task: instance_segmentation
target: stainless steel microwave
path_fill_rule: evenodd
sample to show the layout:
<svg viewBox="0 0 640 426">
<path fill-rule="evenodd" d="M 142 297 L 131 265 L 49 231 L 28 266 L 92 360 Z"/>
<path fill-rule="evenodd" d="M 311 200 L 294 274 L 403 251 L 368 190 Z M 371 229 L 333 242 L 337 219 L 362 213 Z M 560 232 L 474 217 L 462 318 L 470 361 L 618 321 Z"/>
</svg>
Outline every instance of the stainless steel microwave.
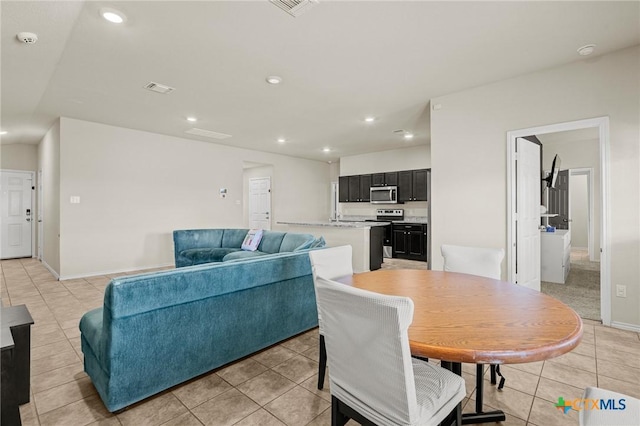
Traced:
<svg viewBox="0 0 640 426">
<path fill-rule="evenodd" d="M 385 186 L 381 187 L 370 187 L 370 202 L 374 204 L 393 204 L 397 203 L 397 186 Z"/>
</svg>

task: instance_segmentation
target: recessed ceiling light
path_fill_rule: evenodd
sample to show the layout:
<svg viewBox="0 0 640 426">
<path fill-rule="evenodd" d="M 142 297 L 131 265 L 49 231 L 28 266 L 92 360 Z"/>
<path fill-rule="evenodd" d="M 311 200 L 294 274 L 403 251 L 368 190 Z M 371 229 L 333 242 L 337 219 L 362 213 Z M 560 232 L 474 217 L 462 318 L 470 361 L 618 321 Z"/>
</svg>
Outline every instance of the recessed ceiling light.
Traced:
<svg viewBox="0 0 640 426">
<path fill-rule="evenodd" d="M 0 135 L 5 135 L 9 133 L 6 131 L 0 131 Z"/>
<path fill-rule="evenodd" d="M 375 121 L 375 117 L 369 116 L 370 117 L 365 117 L 364 121 L 370 123 Z"/>
<path fill-rule="evenodd" d="M 413 138 L 415 136 L 411 133 L 405 133 L 404 136 L 405 139 L 409 140 Z"/>
<path fill-rule="evenodd" d="M 269 84 L 276 85 L 281 83 L 282 82 L 282 78 L 278 76 L 268 76 L 266 79 L 266 80 Z"/>
<path fill-rule="evenodd" d="M 112 23 L 119 24 L 126 22 L 126 16 L 121 12 L 115 9 L 109 8 L 101 8 L 100 11 L 100 15 L 106 20 Z"/>
<path fill-rule="evenodd" d="M 191 117 L 187 117 L 186 120 L 190 122 L 197 122 L 197 118 L 195 117 L 189 116 Z"/>
<path fill-rule="evenodd" d="M 332 151 L 331 150 L 329 147 L 325 147 L 324 149 L 323 147 L 323 152 L 327 153 Z"/>
<path fill-rule="evenodd" d="M 594 44 L 590 44 L 581 47 L 577 49 L 577 52 L 582 56 L 587 56 L 593 53 L 596 45 Z"/>
<path fill-rule="evenodd" d="M 277 141 L 279 143 L 285 143 L 286 141 L 286 139 L 284 138 L 278 138 Z"/>
</svg>

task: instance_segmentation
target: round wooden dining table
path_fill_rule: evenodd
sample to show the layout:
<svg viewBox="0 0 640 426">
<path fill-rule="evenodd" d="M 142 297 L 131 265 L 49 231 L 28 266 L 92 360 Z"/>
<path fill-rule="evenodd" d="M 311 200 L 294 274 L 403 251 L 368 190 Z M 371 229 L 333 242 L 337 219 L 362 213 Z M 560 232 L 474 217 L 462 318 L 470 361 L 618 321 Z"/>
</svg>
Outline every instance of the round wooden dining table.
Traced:
<svg viewBox="0 0 640 426">
<path fill-rule="evenodd" d="M 427 358 L 433 358 L 452 363 L 454 372 L 461 373 L 461 363 L 474 363 L 482 372 L 482 364 L 505 364 L 535 362 L 559 356 L 570 351 L 578 345 L 582 336 L 582 320 L 572 309 L 558 300 L 534 290 L 511 283 L 473 275 L 441 271 L 400 269 L 402 270 L 379 270 L 342 277 L 336 281 L 359 288 L 383 294 L 410 297 L 414 304 L 414 317 L 408 331 L 412 355 Z M 465 413 L 462 420 L 464 424 L 504 420 L 504 412 L 482 412 L 482 378 L 481 373 L 477 381 L 476 413 Z"/>
</svg>

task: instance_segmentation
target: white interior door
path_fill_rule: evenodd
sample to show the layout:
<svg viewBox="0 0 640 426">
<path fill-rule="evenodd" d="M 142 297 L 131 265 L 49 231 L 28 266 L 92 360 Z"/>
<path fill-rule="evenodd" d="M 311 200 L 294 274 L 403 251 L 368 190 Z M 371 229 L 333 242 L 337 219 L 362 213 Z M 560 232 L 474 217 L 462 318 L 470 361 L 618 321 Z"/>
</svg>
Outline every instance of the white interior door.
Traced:
<svg viewBox="0 0 640 426">
<path fill-rule="evenodd" d="M 522 138 L 516 138 L 516 178 L 517 182 L 516 187 L 516 283 L 520 285 L 540 291 L 540 211 L 541 189 L 540 156 L 540 145 Z"/>
<path fill-rule="evenodd" d="M 32 221 L 33 217 L 32 204 L 32 188 L 33 172 L 2 171 L 0 179 L 1 204 L 0 219 L 0 228 L 1 252 L 0 256 L 2 259 L 28 257 L 32 257 Z"/>
<path fill-rule="evenodd" d="M 271 188 L 269 176 L 264 178 L 253 178 L 249 179 L 249 227 L 253 229 L 258 229 L 271 230 Z"/>
</svg>

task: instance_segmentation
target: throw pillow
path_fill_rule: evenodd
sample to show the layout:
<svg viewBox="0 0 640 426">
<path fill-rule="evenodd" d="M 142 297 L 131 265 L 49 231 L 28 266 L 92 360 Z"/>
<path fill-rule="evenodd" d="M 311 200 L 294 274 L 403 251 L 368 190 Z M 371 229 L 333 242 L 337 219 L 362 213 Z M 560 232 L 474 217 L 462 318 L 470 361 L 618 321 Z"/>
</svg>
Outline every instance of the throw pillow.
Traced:
<svg viewBox="0 0 640 426">
<path fill-rule="evenodd" d="M 248 231 L 248 232 L 241 246 L 241 250 L 252 251 L 256 251 L 259 244 L 261 240 L 263 233 L 263 229 L 252 229 Z"/>
</svg>

